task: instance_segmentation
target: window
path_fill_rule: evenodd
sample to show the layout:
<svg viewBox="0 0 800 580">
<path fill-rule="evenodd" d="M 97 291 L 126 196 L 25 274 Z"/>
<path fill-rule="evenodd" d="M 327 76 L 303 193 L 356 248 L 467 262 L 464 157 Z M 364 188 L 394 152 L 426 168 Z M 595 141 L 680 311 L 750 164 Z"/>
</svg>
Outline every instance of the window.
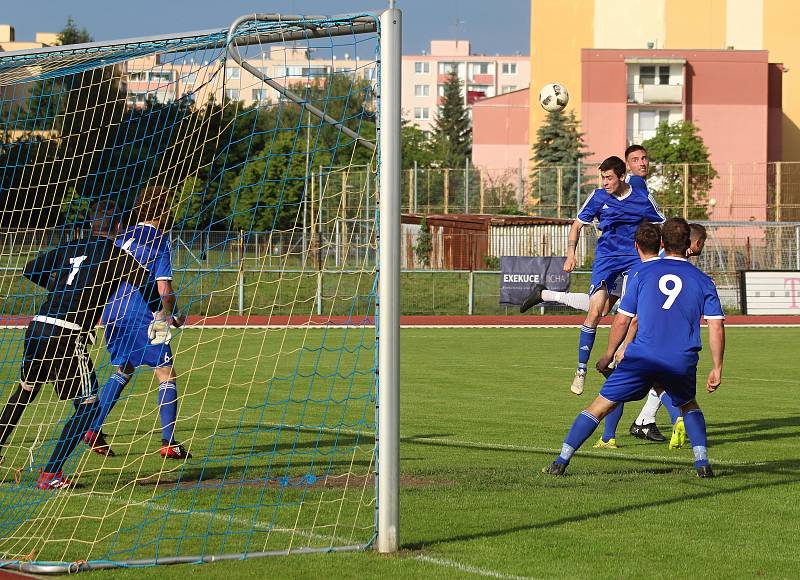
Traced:
<svg viewBox="0 0 800 580">
<path fill-rule="evenodd" d="M 414 93 L 416 97 L 426 97 L 430 96 L 430 85 L 415 85 L 414 89 Z"/>
<path fill-rule="evenodd" d="M 654 131 L 656 127 L 656 111 L 639 111 L 639 132 L 641 133 L 649 131 Z"/>
<path fill-rule="evenodd" d="M 240 97 L 240 91 L 237 89 L 226 89 L 225 94 L 225 98 L 232 100 L 238 101 Z"/>
<path fill-rule="evenodd" d="M 415 62 L 415 73 L 420 74 L 426 74 L 430 73 L 430 62 Z"/>
<path fill-rule="evenodd" d="M 655 84 L 655 72 L 656 66 L 640 66 L 639 85 L 651 85 Z"/>
<path fill-rule="evenodd" d="M 439 97 L 443 97 L 445 94 L 445 88 L 446 88 L 444 84 L 439 84 L 437 87 L 437 94 Z"/>
<path fill-rule="evenodd" d="M 667 64 L 666 66 L 659 66 L 659 84 L 664 85 L 668 85 L 670 78 L 670 68 Z"/>
<path fill-rule="evenodd" d="M 376 76 L 376 69 L 374 68 L 367 68 L 363 70 L 363 78 L 370 81 L 374 79 Z"/>
<path fill-rule="evenodd" d="M 304 70 L 302 66 L 290 66 L 285 68 L 287 68 L 287 76 L 303 76 L 303 70 Z"/>
<path fill-rule="evenodd" d="M 327 76 L 328 72 L 328 67 L 322 66 L 316 67 L 304 67 L 302 70 L 302 76 L 318 77 L 322 77 Z"/>
<path fill-rule="evenodd" d="M 501 94 L 512 92 L 517 90 L 517 86 L 515 85 L 502 85 L 501 90 Z"/>
<path fill-rule="evenodd" d="M 429 107 L 414 107 L 414 118 L 418 120 L 429 120 Z"/>
<path fill-rule="evenodd" d="M 665 123 L 669 124 L 669 118 L 670 112 L 667 110 L 661 110 L 663 111 L 659 111 L 659 124 Z"/>
<path fill-rule="evenodd" d="M 438 70 L 439 74 L 443 75 L 447 75 L 458 72 L 458 64 L 453 62 L 440 62 L 438 66 Z"/>
<path fill-rule="evenodd" d="M 184 83 L 188 85 L 192 85 L 196 83 L 197 79 L 197 74 L 196 72 L 192 72 L 187 74 L 184 80 Z"/>
<path fill-rule="evenodd" d="M 146 81 L 146 71 L 132 71 L 128 73 L 128 82 L 142 82 Z"/>
<path fill-rule="evenodd" d="M 266 102 L 269 100 L 267 96 L 267 90 L 264 88 L 260 88 L 256 89 L 252 89 L 252 96 L 251 100 L 259 103 Z"/>
<path fill-rule="evenodd" d="M 240 69 L 237 67 L 226 67 L 225 71 L 226 79 L 239 79 L 240 77 Z"/>
<path fill-rule="evenodd" d="M 513 75 L 517 74 L 517 63 L 502 63 L 502 74 L 509 75 Z"/>
<path fill-rule="evenodd" d="M 150 80 L 157 82 L 170 82 L 172 79 L 172 71 L 150 71 Z"/>
<path fill-rule="evenodd" d="M 472 75 L 483 74 L 490 74 L 490 67 L 489 63 L 471 63 L 471 67 Z"/>
</svg>

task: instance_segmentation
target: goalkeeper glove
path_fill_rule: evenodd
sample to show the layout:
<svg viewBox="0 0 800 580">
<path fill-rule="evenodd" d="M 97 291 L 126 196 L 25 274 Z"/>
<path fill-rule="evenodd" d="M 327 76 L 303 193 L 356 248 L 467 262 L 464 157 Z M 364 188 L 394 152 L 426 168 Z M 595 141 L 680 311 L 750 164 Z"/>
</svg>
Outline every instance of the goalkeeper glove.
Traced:
<svg viewBox="0 0 800 580">
<path fill-rule="evenodd" d="M 154 319 L 148 326 L 148 336 L 151 345 L 168 344 L 172 338 L 172 334 L 170 328 L 171 317 L 167 317 L 161 312 L 153 313 Z"/>
</svg>

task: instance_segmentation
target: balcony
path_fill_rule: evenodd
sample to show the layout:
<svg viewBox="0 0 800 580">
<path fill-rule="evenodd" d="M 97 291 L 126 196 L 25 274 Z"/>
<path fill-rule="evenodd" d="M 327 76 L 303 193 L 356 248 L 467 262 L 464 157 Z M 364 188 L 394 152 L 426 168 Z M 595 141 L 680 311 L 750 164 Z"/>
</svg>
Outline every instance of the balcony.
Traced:
<svg viewBox="0 0 800 580">
<path fill-rule="evenodd" d="M 648 84 L 644 85 L 628 85 L 628 103 L 643 104 L 681 104 L 683 95 L 683 86 L 675 84 Z"/>
</svg>

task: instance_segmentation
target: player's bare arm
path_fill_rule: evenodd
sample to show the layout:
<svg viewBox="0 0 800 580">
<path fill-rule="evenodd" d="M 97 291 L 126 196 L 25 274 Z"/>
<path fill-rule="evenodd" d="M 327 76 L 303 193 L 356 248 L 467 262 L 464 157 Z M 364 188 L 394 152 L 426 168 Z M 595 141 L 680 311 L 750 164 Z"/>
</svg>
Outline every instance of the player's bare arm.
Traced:
<svg viewBox="0 0 800 580">
<path fill-rule="evenodd" d="M 581 231 L 584 225 L 581 221 L 577 219 L 573 221 L 568 237 L 568 246 L 566 259 L 563 268 L 565 272 L 569 272 L 573 271 L 576 265 L 576 251 Z"/>
<path fill-rule="evenodd" d="M 712 393 L 718 389 L 721 384 L 725 344 L 725 336 L 724 321 L 720 319 L 712 319 L 707 321 L 709 334 L 709 343 L 712 359 L 712 368 L 708 376 L 706 388 L 708 393 Z"/>
</svg>

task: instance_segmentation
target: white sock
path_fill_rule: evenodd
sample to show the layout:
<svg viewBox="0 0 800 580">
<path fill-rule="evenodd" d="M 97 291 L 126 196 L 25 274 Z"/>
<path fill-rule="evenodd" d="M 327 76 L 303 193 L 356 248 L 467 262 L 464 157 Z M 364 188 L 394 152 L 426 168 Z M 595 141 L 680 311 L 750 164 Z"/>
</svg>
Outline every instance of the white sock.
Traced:
<svg viewBox="0 0 800 580">
<path fill-rule="evenodd" d="M 661 405 L 660 398 L 654 389 L 650 389 L 647 400 L 635 422 L 638 426 L 655 423 L 656 419 L 656 414 Z"/>
<path fill-rule="evenodd" d="M 588 294 L 582 293 L 571 293 L 559 292 L 548 290 L 542 290 L 542 300 L 548 302 L 556 302 L 584 311 L 588 312 L 590 298 Z"/>
</svg>

